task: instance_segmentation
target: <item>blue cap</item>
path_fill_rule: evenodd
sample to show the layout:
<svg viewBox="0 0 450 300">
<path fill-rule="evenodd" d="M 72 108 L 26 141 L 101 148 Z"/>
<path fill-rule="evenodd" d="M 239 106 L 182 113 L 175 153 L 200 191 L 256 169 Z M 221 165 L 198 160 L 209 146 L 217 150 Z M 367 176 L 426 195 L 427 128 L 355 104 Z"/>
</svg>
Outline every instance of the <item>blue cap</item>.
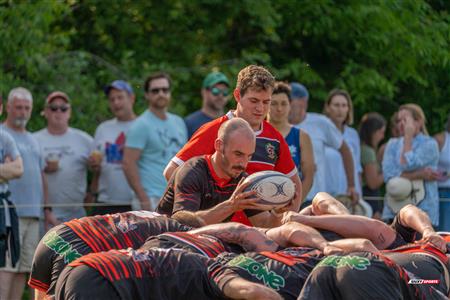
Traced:
<svg viewBox="0 0 450 300">
<path fill-rule="evenodd" d="M 132 87 L 125 81 L 121 80 L 116 80 L 104 88 L 104 91 L 107 96 L 108 96 L 111 89 L 113 88 L 118 90 L 122 90 L 127 92 L 130 94 L 134 94 Z"/>
<path fill-rule="evenodd" d="M 305 96 L 308 100 L 309 96 L 309 93 L 305 86 L 297 82 L 292 82 L 290 83 L 291 91 L 291 99 L 305 98 Z"/>
</svg>

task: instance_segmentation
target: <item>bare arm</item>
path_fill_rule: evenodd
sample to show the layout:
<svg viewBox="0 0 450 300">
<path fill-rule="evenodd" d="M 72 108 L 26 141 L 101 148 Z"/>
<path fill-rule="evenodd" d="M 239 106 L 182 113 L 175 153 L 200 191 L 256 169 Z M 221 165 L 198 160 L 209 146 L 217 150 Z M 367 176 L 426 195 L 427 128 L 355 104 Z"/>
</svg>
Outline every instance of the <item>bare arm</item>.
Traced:
<svg viewBox="0 0 450 300">
<path fill-rule="evenodd" d="M 358 196 L 355 190 L 354 183 L 355 182 L 354 177 L 354 164 L 352 156 L 350 149 L 344 140 L 339 151 L 341 154 L 343 161 L 345 171 L 347 180 L 347 187 L 348 193 L 351 197 L 354 202 L 358 201 Z"/>
<path fill-rule="evenodd" d="M 284 222 L 298 222 L 311 227 L 320 229 L 329 230 L 347 238 L 364 238 L 370 240 L 379 249 L 386 249 L 396 239 L 396 232 L 391 227 L 380 221 L 361 216 L 349 215 L 333 215 L 309 216 L 292 213 L 286 215 Z"/>
<path fill-rule="evenodd" d="M 444 239 L 436 233 L 427 214 L 423 211 L 415 206 L 410 204 L 408 204 L 400 210 L 398 214 L 400 223 L 404 226 L 408 227 L 422 234 L 422 241 L 431 243 L 443 252 L 447 251 L 446 250 L 446 243 Z"/>
<path fill-rule="evenodd" d="M 330 246 L 333 246 L 341 249 L 344 252 L 341 254 L 345 254 L 353 252 L 366 252 L 379 253 L 380 251 L 376 248 L 372 242 L 366 239 L 362 239 L 361 238 L 357 239 L 343 239 L 335 241 L 329 243 Z M 333 253 L 327 253 L 327 250 L 325 250 L 324 252 L 325 256 Z"/>
<path fill-rule="evenodd" d="M 382 173 L 378 171 L 377 162 L 372 162 L 374 163 L 370 163 L 363 166 L 363 171 L 364 179 L 367 185 L 370 189 L 377 189 L 381 187 L 384 182 L 384 178 Z"/>
<path fill-rule="evenodd" d="M 282 300 L 283 298 L 276 292 L 274 290 L 263 285 L 251 282 L 240 277 L 236 277 L 226 282 L 223 288 L 223 292 L 225 296 L 231 299 L 271 300 Z"/>
<path fill-rule="evenodd" d="M 163 172 L 163 174 L 167 181 L 169 181 L 169 180 L 175 171 L 179 166 L 173 162 L 171 160 L 167 165 Z"/>
<path fill-rule="evenodd" d="M 237 244 L 243 247 L 248 252 L 271 251 L 276 251 L 278 245 L 257 229 L 239 223 L 229 222 L 231 223 L 214 224 L 189 231 L 189 233 L 196 234 L 206 234 L 215 236 L 225 242 Z"/>
<path fill-rule="evenodd" d="M 295 246 L 302 246 L 315 248 L 323 251 L 328 244 L 326 240 L 322 237 L 318 231 L 313 228 L 304 225 L 299 223 L 293 222 L 289 222 L 281 226 L 270 229 L 266 232 L 266 235 L 280 245 L 284 247 Z"/>
<path fill-rule="evenodd" d="M 318 192 L 314 197 L 312 201 L 311 210 L 314 215 L 322 215 L 326 214 L 337 215 L 350 215 L 350 213 L 346 207 L 339 201 L 326 192 Z"/>
<path fill-rule="evenodd" d="M 311 188 L 313 181 L 315 170 L 314 157 L 311 140 L 308 134 L 300 129 L 301 160 L 301 170 L 303 175 L 302 184 L 302 199 L 305 199 Z"/>
<path fill-rule="evenodd" d="M 141 183 L 140 178 L 139 171 L 137 163 L 140 157 L 142 151 L 139 149 L 125 147 L 123 161 L 123 170 L 129 184 L 132 188 L 136 194 L 139 200 L 141 205 L 141 209 L 146 210 L 151 210 L 150 201 Z"/>
<path fill-rule="evenodd" d="M 12 179 L 19 178 L 23 173 L 23 165 L 22 158 L 18 156 L 15 160 L 11 161 L 6 160 L 6 162 L 2 164 L 0 164 L 0 181 L 7 181 Z"/>
<path fill-rule="evenodd" d="M 428 167 L 423 168 L 412 171 L 406 171 L 402 172 L 401 177 L 403 177 L 412 180 L 416 180 L 421 179 L 429 181 L 433 181 L 438 179 L 439 177 L 439 173 Z"/>
<path fill-rule="evenodd" d="M 45 223 L 44 221 L 45 231 L 49 230 L 49 225 L 54 226 L 58 225 L 60 222 L 54 215 L 52 211 L 50 209 L 46 209 L 44 208 L 49 207 L 48 188 L 48 184 L 46 176 L 44 172 L 41 172 L 41 175 L 43 187 L 43 197 L 44 211 L 44 215 Z"/>
</svg>

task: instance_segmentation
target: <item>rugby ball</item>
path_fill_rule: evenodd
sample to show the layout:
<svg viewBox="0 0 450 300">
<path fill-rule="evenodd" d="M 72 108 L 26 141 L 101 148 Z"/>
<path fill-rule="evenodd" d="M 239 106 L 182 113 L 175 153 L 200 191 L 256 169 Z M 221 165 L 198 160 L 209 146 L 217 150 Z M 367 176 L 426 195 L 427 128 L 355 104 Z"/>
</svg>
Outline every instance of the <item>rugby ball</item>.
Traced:
<svg viewBox="0 0 450 300">
<path fill-rule="evenodd" d="M 289 177 L 282 173 L 274 171 L 261 171 L 263 172 L 258 172 L 251 175 L 246 178 L 243 183 L 247 183 L 249 185 L 243 191 L 257 191 L 256 196 L 260 198 L 259 203 L 274 207 L 281 207 L 289 203 L 289 201 L 295 196 L 295 185 Z"/>
</svg>

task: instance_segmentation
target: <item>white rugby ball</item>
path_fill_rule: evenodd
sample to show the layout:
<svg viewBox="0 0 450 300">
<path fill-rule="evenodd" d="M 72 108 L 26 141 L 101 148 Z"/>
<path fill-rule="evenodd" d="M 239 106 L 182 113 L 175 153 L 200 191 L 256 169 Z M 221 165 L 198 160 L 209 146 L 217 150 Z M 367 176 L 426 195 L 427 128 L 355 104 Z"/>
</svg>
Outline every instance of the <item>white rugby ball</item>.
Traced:
<svg viewBox="0 0 450 300">
<path fill-rule="evenodd" d="M 258 193 L 255 195 L 261 199 L 258 203 L 275 207 L 285 206 L 295 195 L 295 185 L 289 177 L 282 173 L 275 171 L 262 171 L 253 174 L 247 177 L 244 181 L 244 183 L 250 183 L 243 191 L 250 191 L 254 190 Z"/>
</svg>

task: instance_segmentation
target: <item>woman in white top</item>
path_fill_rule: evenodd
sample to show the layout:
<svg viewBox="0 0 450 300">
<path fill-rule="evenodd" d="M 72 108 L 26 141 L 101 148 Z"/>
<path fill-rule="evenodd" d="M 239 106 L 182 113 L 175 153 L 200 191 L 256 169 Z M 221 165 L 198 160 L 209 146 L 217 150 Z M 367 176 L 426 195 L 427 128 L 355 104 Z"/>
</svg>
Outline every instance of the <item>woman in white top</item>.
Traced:
<svg viewBox="0 0 450 300">
<path fill-rule="evenodd" d="M 439 160 L 438 165 L 438 170 L 440 173 L 440 177 L 438 181 L 439 197 L 442 198 L 450 198 L 450 115 L 449 113 L 448 118 L 446 125 L 446 130 L 442 132 L 435 135 L 434 137 L 438 144 L 440 152 Z"/>
<path fill-rule="evenodd" d="M 353 107 L 351 98 L 348 92 L 344 90 L 334 89 L 329 94 L 324 106 L 324 114 L 331 119 L 331 120 L 342 134 L 345 141 L 349 146 L 352 153 L 355 173 L 354 176 L 355 180 L 354 184 L 356 192 L 361 196 L 362 192 L 360 178 L 360 174 L 362 170 L 360 160 L 360 139 L 357 131 L 348 125 L 353 125 Z M 341 157 L 338 151 L 330 147 L 326 147 L 325 152 L 327 175 L 326 182 L 327 192 L 333 195 L 341 195 L 346 193 L 347 187 L 344 165 Z"/>
</svg>

